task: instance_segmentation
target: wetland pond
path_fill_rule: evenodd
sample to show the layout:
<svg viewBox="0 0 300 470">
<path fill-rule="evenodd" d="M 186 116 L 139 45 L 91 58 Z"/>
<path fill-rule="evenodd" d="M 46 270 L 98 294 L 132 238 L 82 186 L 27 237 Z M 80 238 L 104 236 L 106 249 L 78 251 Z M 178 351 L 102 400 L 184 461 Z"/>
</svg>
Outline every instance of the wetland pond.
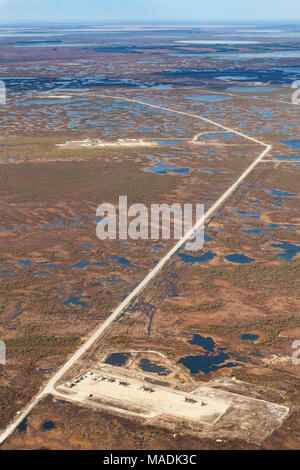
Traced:
<svg viewBox="0 0 300 470">
<path fill-rule="evenodd" d="M 112 353 L 106 358 L 105 363 L 106 364 L 107 364 L 120 367 L 125 366 L 131 355 L 130 353 Z"/>
<path fill-rule="evenodd" d="M 213 259 L 213 258 L 217 255 L 210 250 L 204 254 L 199 256 L 195 256 L 189 255 L 185 253 L 178 253 L 177 256 L 181 258 L 181 260 L 185 263 L 193 263 L 191 264 L 198 263 L 204 263 L 209 261 Z"/>
<path fill-rule="evenodd" d="M 55 425 L 53 421 L 45 421 L 42 426 L 43 430 L 50 430 L 56 427 L 55 426 Z"/>
<path fill-rule="evenodd" d="M 250 334 L 249 333 L 241 335 L 240 339 L 247 341 L 255 341 L 259 339 L 259 335 L 255 334 Z"/>
<path fill-rule="evenodd" d="M 190 370 L 191 374 L 197 374 L 201 372 L 208 374 L 209 372 L 216 371 L 223 368 L 229 368 L 234 367 L 240 365 L 237 363 L 230 362 L 224 363 L 230 357 L 226 353 L 220 352 L 219 354 L 211 355 L 209 354 L 193 356 L 193 355 L 185 357 L 180 359 L 177 363 L 182 364 Z"/>
<path fill-rule="evenodd" d="M 186 167 L 179 167 L 175 165 L 167 165 L 161 162 L 156 162 L 153 167 L 145 169 L 144 171 L 152 173 L 160 174 L 161 175 L 165 175 L 169 172 L 172 172 L 178 174 L 186 174 L 190 172 L 190 168 Z"/>
<path fill-rule="evenodd" d="M 235 254 L 228 255 L 224 257 L 226 260 L 232 263 L 241 264 L 245 264 L 250 263 L 255 261 L 255 259 L 249 257 L 243 254 L 233 253 Z"/>
<path fill-rule="evenodd" d="M 300 139 L 293 139 L 289 140 L 283 140 L 278 143 L 280 143 L 290 147 L 291 150 L 300 150 Z"/>
<path fill-rule="evenodd" d="M 197 374 L 200 372 L 207 374 L 210 372 L 218 370 L 224 368 L 228 368 L 237 366 L 240 364 L 231 362 L 225 363 L 226 360 L 230 359 L 230 356 L 224 352 L 225 348 L 216 348 L 215 341 L 210 337 L 205 337 L 198 334 L 194 334 L 192 338 L 188 341 L 190 344 L 199 346 L 206 351 L 205 354 L 199 355 L 192 355 L 181 358 L 176 363 L 182 364 L 190 370 L 191 374 Z"/>
<path fill-rule="evenodd" d="M 146 358 L 142 358 L 139 363 L 139 368 L 145 372 L 148 372 L 157 374 L 160 376 L 165 376 L 169 375 L 171 371 L 168 369 Z"/>
</svg>

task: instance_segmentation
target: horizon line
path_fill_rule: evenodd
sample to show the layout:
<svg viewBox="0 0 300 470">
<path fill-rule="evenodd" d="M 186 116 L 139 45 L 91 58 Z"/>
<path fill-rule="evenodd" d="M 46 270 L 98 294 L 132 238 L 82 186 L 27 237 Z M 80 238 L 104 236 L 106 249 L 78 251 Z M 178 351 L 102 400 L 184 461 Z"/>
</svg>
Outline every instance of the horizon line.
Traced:
<svg viewBox="0 0 300 470">
<path fill-rule="evenodd" d="M 261 22 L 268 24 L 273 23 L 285 24 L 286 23 L 300 23 L 300 18 L 296 19 L 295 18 L 287 19 L 234 19 L 223 20 L 203 19 L 196 20 L 194 19 L 183 19 L 173 20 L 167 19 L 153 20 L 131 19 L 133 20 L 109 19 L 75 19 L 54 19 L 40 19 L 26 20 L 22 19 L 6 20 L 0 20 L 0 24 L 12 24 L 16 23 L 21 24 L 36 24 L 71 23 L 75 22 L 80 23 L 87 23 L 92 24 L 100 22 L 100 24 L 119 25 L 139 25 L 143 24 L 148 25 L 191 25 L 200 26 L 202 22 L 205 25 L 233 25 L 241 23 L 246 24 Z"/>
</svg>

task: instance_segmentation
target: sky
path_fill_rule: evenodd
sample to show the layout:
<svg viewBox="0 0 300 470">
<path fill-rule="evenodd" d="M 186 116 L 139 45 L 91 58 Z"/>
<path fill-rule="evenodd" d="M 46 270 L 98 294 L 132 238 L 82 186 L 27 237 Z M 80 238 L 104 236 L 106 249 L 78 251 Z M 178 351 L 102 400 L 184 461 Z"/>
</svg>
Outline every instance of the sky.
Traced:
<svg viewBox="0 0 300 470">
<path fill-rule="evenodd" d="M 188 21 L 197 22 L 206 21 L 217 22 L 262 20 L 263 21 L 282 21 L 287 20 L 300 21 L 300 0 L 195 0 L 0 0 L 0 22 L 29 21 L 80 21 L 127 22 L 142 22 L 161 21 L 180 22 Z"/>
</svg>

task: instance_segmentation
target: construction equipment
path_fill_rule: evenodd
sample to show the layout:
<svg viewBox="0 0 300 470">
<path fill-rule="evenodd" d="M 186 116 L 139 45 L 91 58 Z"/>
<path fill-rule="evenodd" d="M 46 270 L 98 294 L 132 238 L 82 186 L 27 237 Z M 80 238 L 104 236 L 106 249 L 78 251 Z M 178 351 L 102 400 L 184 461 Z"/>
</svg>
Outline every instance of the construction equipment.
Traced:
<svg viewBox="0 0 300 470">
<path fill-rule="evenodd" d="M 193 404 L 197 403 L 197 400 L 195 400 L 189 397 L 185 397 L 185 402 Z"/>
<path fill-rule="evenodd" d="M 126 387 L 129 386 L 129 383 L 123 380 L 121 380 L 120 379 L 119 384 Z"/>
</svg>

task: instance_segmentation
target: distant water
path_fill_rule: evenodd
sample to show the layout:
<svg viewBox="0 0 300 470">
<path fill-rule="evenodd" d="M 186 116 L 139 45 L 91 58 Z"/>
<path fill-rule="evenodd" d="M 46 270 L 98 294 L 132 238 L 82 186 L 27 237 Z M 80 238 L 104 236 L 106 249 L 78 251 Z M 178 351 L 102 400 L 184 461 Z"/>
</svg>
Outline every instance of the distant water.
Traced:
<svg viewBox="0 0 300 470">
<path fill-rule="evenodd" d="M 210 54 L 210 58 L 211 57 L 219 58 L 223 60 L 241 60 L 264 59 L 277 59 L 292 58 L 296 58 L 296 59 L 300 57 L 300 50 L 286 50 L 284 51 L 263 52 L 243 53 L 216 53 Z"/>
<path fill-rule="evenodd" d="M 122 265 L 127 267 L 130 266 L 131 263 L 130 262 L 127 258 L 124 257 L 110 256 L 107 258 L 115 261 Z"/>
<path fill-rule="evenodd" d="M 23 47 L 27 48 L 38 47 L 47 48 L 75 47 L 101 47 L 102 45 L 103 44 L 83 43 L 67 43 L 63 44 L 59 43 L 38 44 L 34 43 L 36 44 L 31 44 L 15 45 L 14 47 L 19 48 L 23 48 Z"/>
<path fill-rule="evenodd" d="M 244 76 L 232 75 L 228 75 L 226 76 L 217 76 L 214 78 L 221 80 L 228 81 L 226 80 L 237 81 L 250 81 L 257 80 L 257 77 L 251 76 Z"/>
<path fill-rule="evenodd" d="M 199 256 L 195 256 L 189 255 L 186 253 L 178 253 L 178 256 L 186 263 L 204 263 L 209 261 L 213 259 L 216 255 L 216 254 L 209 250 L 209 251 L 204 254 Z"/>
<path fill-rule="evenodd" d="M 177 42 L 175 43 L 188 44 L 202 44 L 206 45 L 213 44 L 256 44 L 260 43 L 260 41 L 256 41 L 238 40 L 179 40 L 174 42 Z"/>
<path fill-rule="evenodd" d="M 300 140 L 298 139 L 294 139 L 290 140 L 283 140 L 279 142 L 290 147 L 291 150 L 300 150 Z"/>
<path fill-rule="evenodd" d="M 165 175 L 170 172 L 172 172 L 178 174 L 185 174 L 190 172 L 190 168 L 186 167 L 181 167 L 174 165 L 167 165 L 161 162 L 156 162 L 153 167 L 145 169 L 144 171 L 152 173 L 160 174 L 161 175 Z"/>
<path fill-rule="evenodd" d="M 296 38 L 300 37 L 300 32 L 282 31 L 271 30 L 267 31 L 261 30 L 251 31 L 249 30 L 248 32 L 244 32 L 236 31 L 232 33 L 228 34 L 229 33 L 223 34 L 221 35 L 223 36 L 238 37 L 244 37 L 269 38 Z"/>
<path fill-rule="evenodd" d="M 283 161 L 289 161 L 300 162 L 300 156 L 281 155 L 279 156 L 274 156 L 272 157 L 276 160 Z"/>
<path fill-rule="evenodd" d="M 172 139 L 155 139 L 154 142 L 157 143 L 164 145 L 178 145 L 182 144 L 183 141 L 182 140 Z"/>
<path fill-rule="evenodd" d="M 200 101 L 214 102 L 221 101 L 231 100 L 232 98 L 227 96 L 221 95 L 193 95 L 189 96 L 186 96 L 186 99 Z"/>
<path fill-rule="evenodd" d="M 236 86 L 238 87 L 231 87 L 227 88 L 227 91 L 249 92 L 261 93 L 265 92 L 269 92 L 278 90 L 279 89 L 274 87 L 268 86 L 254 86 L 244 87 L 240 87 Z"/>
<path fill-rule="evenodd" d="M 86 260 L 83 260 L 73 265 L 69 266 L 69 268 L 84 268 L 90 265 L 90 261 Z"/>
<path fill-rule="evenodd" d="M 43 99 L 38 99 L 27 101 L 22 103 L 18 103 L 18 106 L 23 106 L 42 105 L 61 105 L 71 103 L 73 100 L 73 98 L 67 99 L 54 99 L 41 98 Z"/>
<path fill-rule="evenodd" d="M 283 253 L 280 253 L 276 255 L 278 257 L 287 261 L 292 262 L 296 260 L 292 259 L 299 253 L 300 253 L 300 245 L 298 245 L 288 242 L 282 242 L 278 241 L 277 243 L 272 243 L 271 246 L 275 248 L 279 248 L 283 250 Z"/>
<path fill-rule="evenodd" d="M 296 194 L 285 191 L 274 189 L 270 189 L 272 190 L 267 190 L 272 196 L 279 197 L 297 197 L 297 195 Z"/>
</svg>

